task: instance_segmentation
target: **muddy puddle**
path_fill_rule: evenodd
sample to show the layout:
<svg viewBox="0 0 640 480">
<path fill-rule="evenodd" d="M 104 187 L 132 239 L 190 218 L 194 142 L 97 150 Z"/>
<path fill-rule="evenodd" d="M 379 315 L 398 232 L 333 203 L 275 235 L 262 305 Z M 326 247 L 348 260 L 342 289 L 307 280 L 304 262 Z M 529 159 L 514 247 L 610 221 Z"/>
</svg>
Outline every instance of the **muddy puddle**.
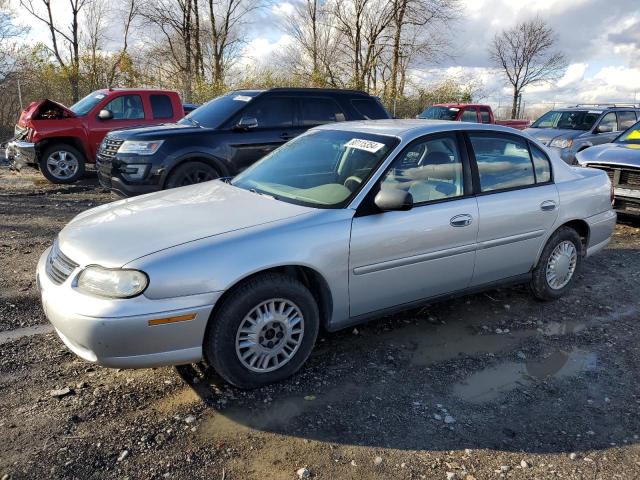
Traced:
<svg viewBox="0 0 640 480">
<path fill-rule="evenodd" d="M 554 378 L 559 379 L 576 376 L 598 369 L 598 358 L 593 352 L 577 349 L 568 352 L 557 350 L 545 358 L 519 362 L 506 362 L 496 366 L 489 367 L 473 374 L 463 381 L 454 385 L 453 390 L 454 395 L 465 401 L 476 403 L 490 402 L 518 388 L 530 386 L 536 382 Z"/>
</svg>

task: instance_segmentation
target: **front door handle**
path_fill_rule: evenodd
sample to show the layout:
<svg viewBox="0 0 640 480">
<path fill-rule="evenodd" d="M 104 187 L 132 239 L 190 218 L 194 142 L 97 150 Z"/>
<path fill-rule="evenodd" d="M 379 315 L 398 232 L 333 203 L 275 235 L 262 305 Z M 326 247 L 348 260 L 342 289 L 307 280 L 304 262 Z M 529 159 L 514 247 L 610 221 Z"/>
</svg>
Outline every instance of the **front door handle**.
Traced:
<svg viewBox="0 0 640 480">
<path fill-rule="evenodd" d="M 290 134 L 285 132 L 280 135 L 280 138 L 287 141 L 293 138 L 293 135 Z"/>
<path fill-rule="evenodd" d="M 471 225 L 472 221 L 472 216 L 468 214 L 461 214 L 455 216 L 450 219 L 450 225 L 454 227 L 462 227 Z"/>
<path fill-rule="evenodd" d="M 552 200 L 545 200 L 547 201 L 543 201 L 540 205 L 541 210 L 546 211 L 552 211 L 556 209 L 556 202 Z"/>
</svg>

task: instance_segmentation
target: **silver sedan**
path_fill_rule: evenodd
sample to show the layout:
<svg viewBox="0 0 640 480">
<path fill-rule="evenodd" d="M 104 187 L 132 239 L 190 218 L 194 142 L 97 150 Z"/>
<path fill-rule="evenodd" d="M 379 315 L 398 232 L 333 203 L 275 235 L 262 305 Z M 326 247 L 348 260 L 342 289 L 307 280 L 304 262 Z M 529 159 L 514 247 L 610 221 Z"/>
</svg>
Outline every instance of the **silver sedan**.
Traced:
<svg viewBox="0 0 640 480">
<path fill-rule="evenodd" d="M 119 201 L 89 210 L 72 219 L 41 258 L 36 272 L 44 310 L 63 342 L 81 358 L 107 366 L 130 368 L 182 364 L 206 360 L 223 378 L 238 387 L 249 388 L 286 378 L 300 368 L 311 352 L 320 327 L 333 331 L 397 310 L 506 283 L 528 283 L 537 299 L 557 299 L 571 287 L 583 259 L 608 244 L 617 217 L 611 206 L 609 178 L 600 170 L 570 167 L 531 138 L 509 128 L 453 122 L 388 120 L 334 124 L 313 129 L 278 149 L 230 181 L 219 180 Z"/>
</svg>

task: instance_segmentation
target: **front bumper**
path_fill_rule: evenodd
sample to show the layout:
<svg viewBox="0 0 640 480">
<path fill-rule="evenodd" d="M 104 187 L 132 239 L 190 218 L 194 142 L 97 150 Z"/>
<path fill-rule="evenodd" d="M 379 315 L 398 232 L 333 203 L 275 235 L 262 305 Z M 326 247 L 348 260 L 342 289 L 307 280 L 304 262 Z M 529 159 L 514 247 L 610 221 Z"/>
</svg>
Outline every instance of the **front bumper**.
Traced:
<svg viewBox="0 0 640 480">
<path fill-rule="evenodd" d="M 640 189 L 636 188 L 626 188 L 619 186 L 614 186 L 614 207 L 617 212 L 628 215 L 640 216 Z"/>
<path fill-rule="evenodd" d="M 125 163 L 116 156 L 110 157 L 100 154 L 97 155 L 96 168 L 100 185 L 118 195 L 128 197 L 159 191 L 162 189 L 162 169 L 155 168 L 152 163 L 144 179 L 130 182 L 123 179 L 118 169 L 118 166 Z"/>
<path fill-rule="evenodd" d="M 6 149 L 6 154 L 7 158 L 13 165 L 18 170 L 27 165 L 37 165 L 37 158 L 34 143 L 18 140 L 14 140 L 9 142 Z"/>
<path fill-rule="evenodd" d="M 45 314 L 66 346 L 77 355 L 85 360 L 109 367 L 126 368 L 141 368 L 192 363 L 202 360 L 202 347 L 205 331 L 213 306 L 220 296 L 221 292 L 154 300 L 149 299 L 143 295 L 130 299 L 109 299 L 93 297 L 77 291 L 72 285 L 81 267 L 79 267 L 60 285 L 53 282 L 46 273 L 45 267 L 49 252 L 48 248 L 40 258 L 37 269 L 37 281 Z M 192 320 L 150 326 L 148 321 L 163 318 L 182 316 L 196 314 Z"/>
</svg>

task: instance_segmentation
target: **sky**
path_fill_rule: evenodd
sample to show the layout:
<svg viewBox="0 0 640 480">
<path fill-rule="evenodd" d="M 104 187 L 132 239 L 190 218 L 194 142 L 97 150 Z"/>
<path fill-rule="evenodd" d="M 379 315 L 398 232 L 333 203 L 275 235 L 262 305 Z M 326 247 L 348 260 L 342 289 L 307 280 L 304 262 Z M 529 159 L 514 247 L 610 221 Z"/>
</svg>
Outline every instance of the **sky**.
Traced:
<svg viewBox="0 0 640 480">
<path fill-rule="evenodd" d="M 558 35 L 558 49 L 564 53 L 569 65 L 564 76 L 557 82 L 528 87 L 523 94 L 524 105 L 539 107 L 579 103 L 640 102 L 640 0 L 461 0 L 461 17 L 447 32 L 453 39 L 452 56 L 438 64 L 423 62 L 411 73 L 414 80 L 426 86 L 448 76 L 452 76 L 463 82 L 472 79 L 481 81 L 480 99 L 495 107 L 510 104 L 510 91 L 499 71 L 490 64 L 486 48 L 496 33 L 523 20 L 538 16 L 547 21 Z M 248 30 L 245 40 L 246 62 L 266 62 L 291 41 L 278 26 L 284 14 L 290 12 L 297 0 L 272 0 L 270 6 L 261 11 L 260 16 Z M 29 41 L 47 40 L 47 31 L 26 14 L 19 14 L 19 18 L 31 26 Z M 67 2 L 57 0 L 60 5 L 55 9 L 61 19 Z"/>
</svg>

